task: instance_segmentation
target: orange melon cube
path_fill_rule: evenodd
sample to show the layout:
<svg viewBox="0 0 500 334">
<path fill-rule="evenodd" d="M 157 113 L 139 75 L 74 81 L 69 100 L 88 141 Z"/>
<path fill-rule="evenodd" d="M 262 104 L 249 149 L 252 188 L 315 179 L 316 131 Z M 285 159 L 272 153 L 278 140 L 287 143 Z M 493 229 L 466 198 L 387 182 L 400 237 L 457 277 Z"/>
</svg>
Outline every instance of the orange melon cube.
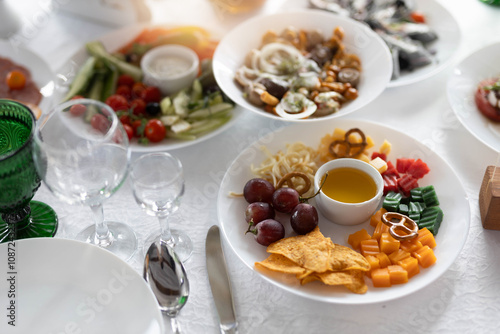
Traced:
<svg viewBox="0 0 500 334">
<path fill-rule="evenodd" d="M 397 262 L 397 264 L 407 271 L 408 275 L 408 279 L 414 276 L 420 272 L 419 264 L 417 259 L 411 256 Z"/>
<path fill-rule="evenodd" d="M 367 276 L 370 277 L 371 277 L 371 272 L 376 269 L 380 268 L 380 265 L 379 260 L 376 256 L 370 255 L 369 255 L 365 257 L 370 266 L 370 270 L 366 272 Z"/>
<path fill-rule="evenodd" d="M 390 233 L 384 232 L 386 233 L 382 233 L 379 242 L 380 251 L 386 254 L 390 254 L 398 250 L 400 246 L 400 241 L 391 236 Z"/>
<path fill-rule="evenodd" d="M 367 239 L 369 240 L 364 240 L 360 242 L 360 246 L 361 254 L 366 257 L 368 255 L 374 255 L 379 253 L 380 251 L 378 243 L 378 241 L 374 239 Z"/>
<path fill-rule="evenodd" d="M 403 260 L 411 256 L 412 255 L 408 252 L 401 249 L 398 249 L 398 250 L 388 255 L 388 256 L 390 260 L 393 265 L 397 264 L 399 260 L 400 261 Z"/>
<path fill-rule="evenodd" d="M 350 244 L 353 249 L 359 249 L 361 240 L 362 241 L 371 239 L 371 237 L 365 229 L 362 229 L 348 236 L 348 243 Z"/>
<path fill-rule="evenodd" d="M 390 287 L 391 285 L 391 281 L 389 272 L 387 268 L 378 268 L 380 269 L 375 269 L 371 274 L 371 276 L 374 287 Z"/>
<path fill-rule="evenodd" d="M 421 242 L 416 238 L 413 239 L 400 241 L 400 249 L 410 253 L 414 252 L 423 246 Z"/>
<path fill-rule="evenodd" d="M 428 229 L 424 227 L 424 228 L 419 230 L 416 239 L 421 242 L 421 244 L 425 246 L 426 245 L 430 247 L 431 248 L 435 248 L 436 246 L 436 242 L 434 236 Z"/>
<path fill-rule="evenodd" d="M 389 226 L 388 226 L 381 221 L 379 222 L 378 222 L 374 232 L 372 236 L 373 239 L 379 240 L 383 232 L 384 233 L 388 233 L 389 229 Z"/>
<path fill-rule="evenodd" d="M 376 227 L 379 222 L 382 222 L 381 218 L 383 214 L 387 212 L 387 210 L 383 208 L 381 208 L 371 216 L 370 221 L 370 225 L 374 227 Z"/>
<path fill-rule="evenodd" d="M 381 268 L 385 268 L 390 265 L 391 265 L 391 262 L 389 258 L 385 253 L 380 252 L 375 255 L 379 260 L 380 269 Z"/>
<path fill-rule="evenodd" d="M 408 273 L 404 268 L 399 265 L 391 265 L 387 267 L 389 273 L 390 279 L 391 284 L 400 284 L 407 283 L 408 281 Z"/>
<path fill-rule="evenodd" d="M 426 245 L 411 254 L 411 255 L 417 259 L 419 264 L 424 268 L 430 267 L 432 265 L 437 261 L 436 257 L 432 249 L 427 245 Z"/>
</svg>

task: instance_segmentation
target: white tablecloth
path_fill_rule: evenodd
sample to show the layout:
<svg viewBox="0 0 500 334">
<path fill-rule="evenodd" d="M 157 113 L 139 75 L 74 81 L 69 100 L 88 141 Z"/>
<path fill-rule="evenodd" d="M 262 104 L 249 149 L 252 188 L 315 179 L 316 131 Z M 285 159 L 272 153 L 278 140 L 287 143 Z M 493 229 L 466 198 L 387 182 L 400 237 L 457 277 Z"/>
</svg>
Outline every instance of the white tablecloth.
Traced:
<svg viewBox="0 0 500 334">
<path fill-rule="evenodd" d="M 413 85 L 388 89 L 370 105 L 349 115 L 350 118 L 360 118 L 377 121 L 405 131 L 444 157 L 459 175 L 468 194 L 472 211 L 470 229 L 466 244 L 457 260 L 441 278 L 418 292 L 394 301 L 363 306 L 347 306 L 326 304 L 298 297 L 276 287 L 242 264 L 229 247 L 225 247 L 241 333 L 363 333 L 393 333 L 397 331 L 408 333 L 494 333 L 500 326 L 500 265 L 498 259 L 500 252 L 500 232 L 483 229 L 479 215 L 478 192 L 486 166 L 497 164 L 497 154 L 477 139 L 463 127 L 453 113 L 446 96 L 446 83 L 454 65 L 473 51 L 500 39 L 500 10 L 483 4 L 476 0 L 440 1 L 457 19 L 462 31 L 462 43 L 453 62 L 441 72 L 433 77 Z M 234 126 L 223 133 L 198 145 L 172 151 L 184 164 L 186 179 L 186 191 L 178 217 L 182 219 L 182 225 L 172 221 L 172 226 L 186 230 L 194 242 L 194 253 L 186 265 L 191 284 L 191 293 L 188 302 L 180 314 L 179 319 L 186 333 L 215 333 L 219 332 L 217 317 L 208 282 L 205 265 L 205 239 L 208 228 L 217 223 L 216 198 L 219 185 L 228 166 L 242 149 L 274 128 L 271 120 L 247 112 Z M 115 28 L 68 15 L 56 8 L 41 19 L 35 19 L 47 2 L 43 1 L 18 2 L 10 1 L 23 17 L 24 25 L 20 35 L 22 44 L 38 52 L 56 72 L 64 62 L 85 43 L 111 31 Z M 147 3 L 153 7 L 153 22 L 209 24 L 225 29 L 231 28 L 247 16 L 217 15 L 206 0 L 152 0 Z M 145 215 L 136 205 L 127 182 L 105 205 L 105 218 L 123 221 L 131 225 L 141 239 L 158 227 L 156 219 Z M 91 222 L 88 208 L 71 207 L 59 202 L 43 185 L 34 197 L 51 205 L 59 215 L 61 224 L 57 237 L 70 238 Z M 269 0 L 262 11 L 269 12 L 293 6 L 305 6 L 306 0 L 297 1 Z M 140 272 L 142 267 L 142 254 L 138 252 L 130 264 Z"/>
</svg>

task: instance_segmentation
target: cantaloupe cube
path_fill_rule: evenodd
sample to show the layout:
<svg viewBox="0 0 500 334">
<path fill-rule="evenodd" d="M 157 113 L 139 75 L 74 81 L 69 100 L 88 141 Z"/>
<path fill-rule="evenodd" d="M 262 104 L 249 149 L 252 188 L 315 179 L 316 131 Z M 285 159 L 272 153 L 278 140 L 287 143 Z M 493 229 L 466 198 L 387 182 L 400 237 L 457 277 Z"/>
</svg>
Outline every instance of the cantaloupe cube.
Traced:
<svg viewBox="0 0 500 334">
<path fill-rule="evenodd" d="M 387 267 L 389 273 L 391 284 L 400 284 L 407 283 L 408 281 L 408 273 L 404 268 L 399 265 L 391 265 Z"/>
<path fill-rule="evenodd" d="M 370 221 L 370 225 L 374 227 L 376 227 L 379 222 L 382 222 L 382 215 L 387 212 L 387 210 L 383 208 L 381 208 L 371 216 Z"/>
<path fill-rule="evenodd" d="M 372 233 L 372 238 L 378 240 L 379 240 L 383 232 L 384 233 L 388 233 L 389 229 L 389 226 L 380 221 L 376 226 L 373 235 Z"/>
<path fill-rule="evenodd" d="M 435 263 L 437 259 L 433 251 L 429 246 L 426 245 L 411 254 L 411 255 L 417 259 L 419 264 L 424 268 L 428 268 L 429 267 Z"/>
<path fill-rule="evenodd" d="M 389 232 L 382 233 L 379 242 L 380 251 L 386 254 L 390 254 L 398 250 L 400 245 L 400 241 L 391 236 Z"/>
<path fill-rule="evenodd" d="M 393 265 L 397 264 L 398 262 L 407 258 L 411 256 L 412 255 L 408 252 L 401 249 L 399 249 L 394 252 L 388 255 L 388 256 L 390 260 Z"/>
<path fill-rule="evenodd" d="M 348 236 L 348 243 L 350 244 L 352 248 L 356 250 L 359 249 L 361 240 L 362 241 L 371 239 L 371 237 L 365 229 L 362 229 Z"/>
<path fill-rule="evenodd" d="M 376 256 L 372 255 L 369 255 L 365 257 L 367 261 L 370 265 L 370 270 L 366 272 L 367 277 L 371 277 L 371 272 L 376 269 L 380 268 L 379 260 Z"/>
<path fill-rule="evenodd" d="M 421 242 L 416 239 L 418 238 L 414 238 L 414 239 L 400 241 L 400 249 L 405 251 L 409 253 L 411 253 L 417 250 L 423 246 Z"/>
<path fill-rule="evenodd" d="M 371 276 L 374 287 L 389 287 L 391 286 L 391 282 L 389 272 L 387 268 L 378 268 L 380 269 L 375 269 L 371 274 Z"/>
<path fill-rule="evenodd" d="M 368 255 L 375 255 L 379 253 L 380 251 L 378 243 L 378 241 L 374 239 L 367 239 L 369 240 L 364 240 L 360 242 L 360 246 L 361 254 L 366 257 Z"/>
<path fill-rule="evenodd" d="M 390 265 L 391 265 L 391 262 L 387 254 L 380 252 L 374 255 L 379 259 L 379 264 L 380 268 L 385 268 Z"/>
<path fill-rule="evenodd" d="M 416 239 L 421 242 L 421 244 L 425 246 L 426 245 L 430 247 L 431 248 L 435 248 L 436 246 L 436 242 L 433 234 L 425 227 L 424 228 L 419 230 Z"/>
<path fill-rule="evenodd" d="M 373 147 L 374 146 L 374 142 L 372 138 L 370 136 L 366 136 L 367 147 L 366 145 L 365 150 L 367 150 Z"/>
<path fill-rule="evenodd" d="M 399 261 L 397 264 L 404 268 L 408 273 L 408 278 L 410 278 L 414 276 L 420 272 L 418 261 L 416 258 L 410 256 L 404 259 Z"/>
</svg>

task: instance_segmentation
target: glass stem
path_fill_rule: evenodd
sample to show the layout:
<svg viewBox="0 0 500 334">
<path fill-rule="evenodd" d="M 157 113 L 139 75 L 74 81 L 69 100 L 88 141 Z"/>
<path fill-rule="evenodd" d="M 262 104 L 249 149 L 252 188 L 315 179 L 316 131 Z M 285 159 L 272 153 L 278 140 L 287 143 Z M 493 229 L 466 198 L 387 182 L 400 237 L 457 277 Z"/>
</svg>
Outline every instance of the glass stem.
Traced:
<svg viewBox="0 0 500 334">
<path fill-rule="evenodd" d="M 104 219 L 103 208 L 102 204 L 97 204 L 95 205 L 91 205 L 90 207 L 93 213 L 95 225 L 95 230 L 94 243 L 101 247 L 106 247 L 110 245 L 113 241 L 107 225 Z"/>
<path fill-rule="evenodd" d="M 161 232 L 160 236 L 160 240 L 166 243 L 170 246 L 172 247 L 175 245 L 172 236 L 169 226 L 168 218 L 168 214 L 164 216 L 158 216 L 158 218 L 160 225 Z"/>
</svg>

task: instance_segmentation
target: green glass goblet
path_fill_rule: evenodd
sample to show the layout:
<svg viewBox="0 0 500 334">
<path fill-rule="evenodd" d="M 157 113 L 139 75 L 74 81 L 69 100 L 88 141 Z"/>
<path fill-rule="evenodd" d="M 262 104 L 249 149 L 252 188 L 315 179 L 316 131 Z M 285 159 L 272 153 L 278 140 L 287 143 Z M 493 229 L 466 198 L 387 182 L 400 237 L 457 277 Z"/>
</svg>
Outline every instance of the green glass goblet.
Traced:
<svg viewBox="0 0 500 334">
<path fill-rule="evenodd" d="M 57 215 L 51 207 L 41 202 L 31 200 L 38 189 L 41 181 L 34 164 L 32 154 L 32 142 L 35 129 L 35 118 L 32 112 L 23 104 L 10 100 L 0 99 L 0 237 L 0 243 L 19 239 L 39 237 L 53 237 L 57 231 L 58 223 Z"/>
</svg>

